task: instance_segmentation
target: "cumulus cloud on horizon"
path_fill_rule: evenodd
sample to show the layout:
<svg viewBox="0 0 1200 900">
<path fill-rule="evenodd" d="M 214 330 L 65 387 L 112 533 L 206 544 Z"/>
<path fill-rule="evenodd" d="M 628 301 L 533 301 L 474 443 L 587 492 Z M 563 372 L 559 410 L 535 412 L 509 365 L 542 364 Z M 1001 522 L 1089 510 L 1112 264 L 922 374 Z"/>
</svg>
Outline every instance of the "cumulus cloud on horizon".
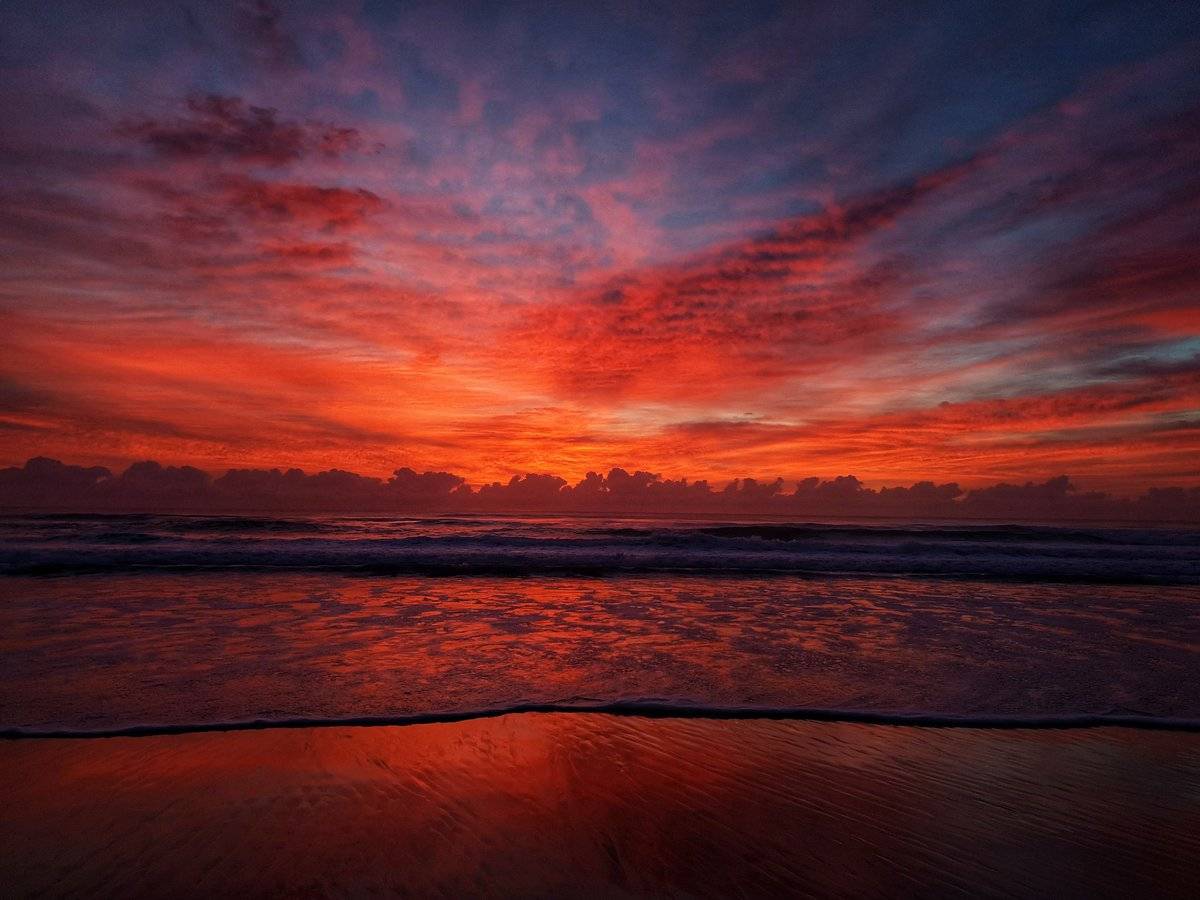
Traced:
<svg viewBox="0 0 1200 900">
<path fill-rule="evenodd" d="M 0 508 L 51 511 L 116 512 L 129 511 L 206 513 L 248 511 L 301 512 L 605 512 L 613 514 L 682 513 L 788 516 L 847 516 L 968 519 L 1134 521 L 1200 523 L 1200 487 L 1153 488 L 1133 497 L 1118 497 L 1102 492 L 1081 492 L 1065 474 L 1040 483 L 998 484 L 966 491 L 954 483 L 919 482 L 909 486 L 869 488 L 853 475 L 826 480 L 811 477 L 790 485 L 782 480 L 736 479 L 717 489 L 706 481 L 671 480 L 654 473 L 613 468 L 605 474 L 590 472 L 575 485 L 555 475 L 529 474 L 472 488 L 464 478 L 447 472 L 418 472 L 402 466 L 386 480 L 337 469 L 308 474 L 299 469 L 232 469 L 218 477 L 191 466 L 165 466 L 153 461 L 136 462 L 118 474 L 105 467 L 83 467 L 41 457 L 0 471 Z"/>
</svg>

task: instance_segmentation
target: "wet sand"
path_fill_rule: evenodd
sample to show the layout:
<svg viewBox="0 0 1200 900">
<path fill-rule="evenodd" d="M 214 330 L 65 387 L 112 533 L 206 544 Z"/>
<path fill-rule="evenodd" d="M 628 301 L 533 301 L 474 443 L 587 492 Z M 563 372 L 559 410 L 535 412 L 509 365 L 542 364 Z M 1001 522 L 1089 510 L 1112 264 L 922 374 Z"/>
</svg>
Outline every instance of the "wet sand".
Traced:
<svg viewBox="0 0 1200 900">
<path fill-rule="evenodd" d="M 81 894 L 123 896 L 422 894 L 426 895 L 816 895 L 1195 896 L 1200 890 L 1200 735 L 1111 728 L 1064 731 L 945 729 L 775 720 L 727 721 L 533 713 L 436 725 L 308 728 L 146 737 L 0 741 L 0 789 L 5 800 L 0 825 L 0 883 L 6 896 Z"/>
</svg>

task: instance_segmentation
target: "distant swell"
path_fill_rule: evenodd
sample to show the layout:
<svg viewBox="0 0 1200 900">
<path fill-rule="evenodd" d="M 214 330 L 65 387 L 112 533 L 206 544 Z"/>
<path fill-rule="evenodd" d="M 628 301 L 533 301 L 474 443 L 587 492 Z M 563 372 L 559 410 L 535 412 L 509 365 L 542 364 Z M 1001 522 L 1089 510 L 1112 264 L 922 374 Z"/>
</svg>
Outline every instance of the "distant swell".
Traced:
<svg viewBox="0 0 1200 900">
<path fill-rule="evenodd" d="M 666 523 L 556 519 L 268 518 L 132 515 L 124 516 L 0 518 L 0 575 L 65 575 L 115 572 L 300 571 L 379 575 L 597 575 L 651 573 L 719 575 L 912 576 L 1125 584 L 1200 584 L 1200 531 L 1182 529 L 964 524 Z"/>
<path fill-rule="evenodd" d="M 1076 729 L 1110 727 L 1195 732 L 1200 732 L 1200 719 L 1111 713 L 1050 715 L 956 715 L 920 712 L 904 713 L 863 710 L 793 707 L 728 707 L 687 705 L 657 701 L 620 701 L 611 703 L 577 704 L 568 702 L 520 704 L 469 711 L 440 712 L 387 716 L 366 716 L 335 718 L 294 718 L 170 724 L 144 724 L 92 730 L 76 729 L 46 730 L 11 728 L 0 730 L 0 740 L 57 739 L 86 739 L 155 736 L 293 728 L 399 726 L 461 722 L 507 715 L 549 713 L 598 714 L 652 718 L 694 718 L 728 720 L 768 719 L 939 728 L 1007 729 Z"/>
<path fill-rule="evenodd" d="M 487 552 L 441 548 L 418 552 L 336 549 L 251 547 L 241 550 L 212 551 L 163 549 L 101 551 L 79 548 L 70 551 L 26 554 L 0 552 L 0 576 L 56 576 L 132 573 L 300 572 L 381 576 L 419 575 L 436 576 L 605 576 L 657 574 L 716 576 L 877 577 L 896 576 L 1021 581 L 1143 585 L 1200 585 L 1200 563 L 1145 555 L 1068 556 L 1004 554 L 977 550 L 969 553 L 914 552 L 898 549 L 890 553 L 851 552 L 735 553 L 684 551 L 669 553 L 601 552 L 532 552 L 525 548 Z"/>
<path fill-rule="evenodd" d="M 803 524 L 740 524 L 700 526 L 690 530 L 695 534 L 727 539 L 750 538 L 784 542 L 799 541 L 826 541 L 832 539 L 846 539 L 893 542 L 898 540 L 979 541 L 992 543 L 1035 542 L 1044 544 L 1063 543 L 1099 544 L 1105 545 L 1127 543 L 1132 530 L 1126 530 L 1120 536 L 1110 535 L 1099 529 L 1078 529 L 1060 526 L 1008 525 L 945 526 L 930 528 L 877 525 L 837 525 L 807 523 Z M 677 531 L 662 529 L 616 528 L 604 530 L 600 533 L 629 537 L 660 537 Z M 1156 543 L 1150 531 L 1145 531 L 1144 543 Z"/>
</svg>

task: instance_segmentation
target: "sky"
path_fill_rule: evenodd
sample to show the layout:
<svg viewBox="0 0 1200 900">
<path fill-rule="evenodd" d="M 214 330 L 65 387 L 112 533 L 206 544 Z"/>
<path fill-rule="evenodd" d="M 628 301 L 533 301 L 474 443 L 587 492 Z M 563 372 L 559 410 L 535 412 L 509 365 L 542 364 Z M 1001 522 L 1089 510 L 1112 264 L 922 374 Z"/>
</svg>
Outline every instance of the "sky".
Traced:
<svg viewBox="0 0 1200 900">
<path fill-rule="evenodd" d="M 856 476 L 870 486 L 951 480 L 965 487 L 1068 475 L 1084 487 L 1130 495 L 1161 485 L 1200 485 L 1200 9 L 1191 3 L 552 3 L 8 3 L 0 17 L 0 466 L 43 455 L 81 465 L 123 466 L 143 458 L 219 471 L 232 467 L 336 467 L 381 477 L 401 466 L 452 472 L 474 485 L 533 471 L 575 479 L 616 466 L 709 480 Z"/>
</svg>

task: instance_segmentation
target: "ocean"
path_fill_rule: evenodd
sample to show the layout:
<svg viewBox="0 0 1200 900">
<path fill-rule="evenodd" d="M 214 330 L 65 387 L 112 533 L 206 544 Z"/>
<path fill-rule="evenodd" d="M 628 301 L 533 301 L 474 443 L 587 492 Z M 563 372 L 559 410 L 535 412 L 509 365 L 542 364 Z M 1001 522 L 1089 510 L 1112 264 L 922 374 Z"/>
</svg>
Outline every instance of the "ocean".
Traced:
<svg viewBox="0 0 1200 900">
<path fill-rule="evenodd" d="M 889 522 L 806 523 L 662 518 L 9 515 L 0 519 L 0 735 L 1 788 L 35 813 L 5 817 L 2 837 L 14 849 L 0 872 L 24 894 L 101 887 L 110 894 L 146 893 L 154 871 L 188 895 L 252 884 L 261 894 L 389 892 L 563 894 L 577 870 L 591 894 L 818 893 L 858 883 L 865 894 L 891 894 L 898 885 L 952 893 L 1037 894 L 1070 883 L 1084 893 L 1188 888 L 1200 803 L 1200 531 L 1113 526 Z M 442 853 L 438 868 L 407 874 L 379 860 L 392 845 L 411 866 L 423 852 Z M 359 849 L 339 851 L 334 828 L 361 829 Z M 252 859 L 274 845 L 283 860 L 265 874 Z M 379 851 L 345 876 L 344 852 Z M 102 851 L 114 829 L 125 834 L 116 859 Z M 190 882 L 193 855 L 211 863 Z M 426 846 L 430 827 L 448 843 Z"/>
<path fill-rule="evenodd" d="M 205 726 L 261 720 L 312 720 L 460 715 L 533 706 L 592 707 L 625 704 L 680 711 L 742 709 L 1015 720 L 1108 716 L 1200 720 L 1200 532 L 1097 527 L 936 524 L 801 524 L 574 518 L 484 518 L 212 517 L 126 516 L 23 516 L 0 519 L 0 634 L 4 672 L 0 727 L 11 730 L 108 730 L 147 726 Z"/>
</svg>

